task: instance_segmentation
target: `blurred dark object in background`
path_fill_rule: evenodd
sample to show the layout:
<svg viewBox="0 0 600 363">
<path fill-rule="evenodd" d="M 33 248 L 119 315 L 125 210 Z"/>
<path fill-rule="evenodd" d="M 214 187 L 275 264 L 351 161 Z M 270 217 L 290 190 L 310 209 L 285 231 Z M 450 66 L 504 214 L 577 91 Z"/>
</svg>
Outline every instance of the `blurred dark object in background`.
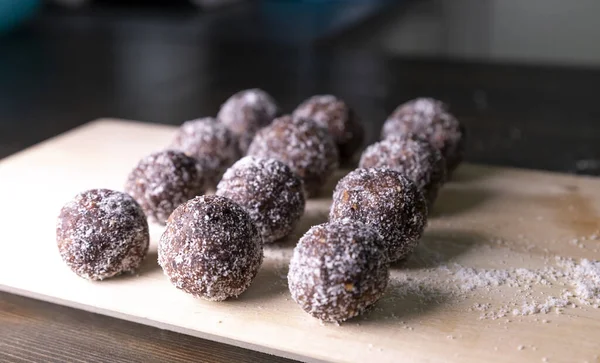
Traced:
<svg viewBox="0 0 600 363">
<path fill-rule="evenodd" d="M 142 7 L 172 7 L 195 6 L 205 9 L 211 9 L 251 0 L 47 0 L 54 4 L 70 8 L 76 8 L 91 5 L 99 6 Z"/>
<path fill-rule="evenodd" d="M 200 11 L 188 1 L 141 2 L 96 0 L 78 9 L 47 5 L 35 20 L 0 39 L 0 155 L 5 155 L 98 117 L 115 117 L 173 124 L 198 117 L 215 115 L 221 103 L 238 90 L 259 87 L 274 95 L 287 113 L 313 94 L 332 93 L 346 100 L 364 120 L 367 142 L 374 142 L 387 115 L 400 103 L 419 96 L 431 96 L 449 103 L 453 112 L 469 129 L 467 161 L 600 175 L 600 109 L 595 106 L 600 75 L 600 48 L 595 45 L 600 29 L 595 15 L 600 11 L 600 2 L 593 0 L 570 2 L 555 0 L 500 0 L 244 1 L 210 11 Z"/>
<path fill-rule="evenodd" d="M 7 32 L 19 26 L 34 16 L 38 12 L 42 5 L 42 0 L 0 0 L 0 35 L 5 32 Z"/>
<path fill-rule="evenodd" d="M 237 40 L 254 41 L 262 43 L 273 41 L 280 43 L 294 44 L 312 42 L 341 34 L 371 19 L 382 16 L 384 11 L 396 8 L 409 0 L 372 0 L 366 1 L 344 0 L 322 0 L 318 1 L 286 0 L 177 0 L 170 1 L 160 0 L 143 1 L 139 0 L 51 0 L 51 4 L 63 4 L 68 6 L 51 6 L 46 10 L 51 10 L 53 14 L 67 16 L 63 21 L 68 25 L 77 19 L 88 22 L 98 21 L 98 16 L 103 16 L 105 21 L 137 22 L 147 20 L 151 16 L 156 24 L 163 23 L 187 22 L 179 25 L 190 28 L 211 27 L 212 34 L 219 39 L 226 37 Z M 206 12 L 212 13 L 203 17 Z"/>
</svg>

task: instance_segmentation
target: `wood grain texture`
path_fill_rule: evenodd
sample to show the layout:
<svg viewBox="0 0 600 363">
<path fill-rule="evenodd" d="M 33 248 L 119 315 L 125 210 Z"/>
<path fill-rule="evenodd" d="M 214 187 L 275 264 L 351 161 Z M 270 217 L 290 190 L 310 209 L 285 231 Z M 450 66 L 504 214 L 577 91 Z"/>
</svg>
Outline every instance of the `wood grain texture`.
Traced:
<svg viewBox="0 0 600 363">
<path fill-rule="evenodd" d="M 61 363 L 66 362 L 112 362 L 119 363 L 142 362 L 224 362 L 262 362 L 283 363 L 292 361 L 287 359 L 227 345 L 199 339 L 189 336 L 120 320 L 92 313 L 0 292 L 0 361 L 4 363 L 31 362 Z"/>
<path fill-rule="evenodd" d="M 583 308 L 552 317 L 552 324 L 538 325 L 535 316 L 520 317 L 509 324 L 478 319 L 480 314 L 468 308 L 479 301 L 472 298 L 457 300 L 450 297 L 424 302 L 409 294 L 398 296 L 402 290 L 393 285 L 371 313 L 338 326 L 323 325 L 300 310 L 290 299 L 286 284 L 287 263 L 294 243 L 312 225 L 325 221 L 330 201 L 327 196 L 309 201 L 305 215 L 297 230 L 281 245 L 267 248 L 265 261 L 253 285 L 238 299 L 221 303 L 196 300 L 171 287 L 156 263 L 156 239 L 161 230 L 154 227 L 151 253 L 137 276 L 124 276 L 99 283 L 93 283 L 77 278 L 61 262 L 54 243 L 54 224 L 59 208 L 77 192 L 92 187 L 121 188 L 127 173 L 140 157 L 167 144 L 172 135 L 172 127 L 110 121 L 95 122 L 6 159 L 0 163 L 0 200 L 5 201 L 0 216 L 6 223 L 1 243 L 4 252 L 0 258 L 0 289 L 183 333 L 302 360 L 347 362 L 446 361 L 474 362 L 529 361 L 549 357 L 554 361 L 594 360 L 600 331 L 600 310 Z M 392 276 L 421 270 L 441 261 L 424 258 L 432 250 L 446 262 L 472 267 L 496 266 L 500 263 L 517 268 L 539 265 L 547 256 L 599 259 L 596 240 L 585 250 L 565 241 L 597 232 L 600 227 L 600 179 L 511 169 L 466 165 L 459 169 L 454 180 L 443 189 L 416 257 L 405 266 L 393 266 Z M 522 345 L 537 347 L 529 350 L 516 349 Z M 499 239 L 505 242 L 502 248 L 492 242 Z M 502 296 L 495 296 L 493 302 L 501 302 Z M 26 269 L 21 256 L 27 256 Z M 578 350 L 568 349 L 576 343 Z M 334 181 L 326 189 L 331 191 Z"/>
</svg>

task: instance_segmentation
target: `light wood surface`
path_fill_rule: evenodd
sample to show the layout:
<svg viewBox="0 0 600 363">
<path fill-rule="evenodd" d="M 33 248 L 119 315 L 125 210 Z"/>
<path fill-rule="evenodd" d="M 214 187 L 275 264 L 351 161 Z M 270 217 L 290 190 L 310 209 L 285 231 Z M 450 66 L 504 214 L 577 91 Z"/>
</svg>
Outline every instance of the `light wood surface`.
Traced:
<svg viewBox="0 0 600 363">
<path fill-rule="evenodd" d="M 94 122 L 0 161 L 0 217 L 3 222 L 0 261 L 0 289 L 187 334 L 301 360 L 348 362 L 448 361 L 467 362 L 564 361 L 597 361 L 600 350 L 600 310 L 587 307 L 566 310 L 562 315 L 535 315 L 494 320 L 480 319 L 481 313 L 469 308 L 480 301 L 477 296 L 439 299 L 425 303 L 415 296 L 397 296 L 402 290 L 391 284 L 388 293 L 369 314 L 340 325 L 323 324 L 301 311 L 291 299 L 286 286 L 287 263 L 294 243 L 312 225 L 325 221 L 330 201 L 326 197 L 309 201 L 302 223 L 287 242 L 278 247 L 267 247 L 265 262 L 254 284 L 239 299 L 218 303 L 196 300 L 171 286 L 156 263 L 156 243 L 161 228 L 153 228 L 153 246 L 138 276 L 126 276 L 95 283 L 78 278 L 62 264 L 55 245 L 54 229 L 59 208 L 78 192 L 90 188 L 104 187 L 121 190 L 126 175 L 139 158 L 168 144 L 174 129 L 170 127 L 129 122 L 105 120 Z M 431 269 L 432 262 L 481 268 L 502 265 L 513 267 L 539 266 L 551 256 L 599 259 L 600 240 L 587 240 L 583 247 L 568 241 L 597 233 L 600 226 L 600 180 L 566 175 L 470 165 L 463 165 L 442 192 L 419 250 L 406 266 L 394 266 L 391 276 L 396 277 Z M 498 294 L 492 302 L 501 305 L 508 294 Z"/>
</svg>

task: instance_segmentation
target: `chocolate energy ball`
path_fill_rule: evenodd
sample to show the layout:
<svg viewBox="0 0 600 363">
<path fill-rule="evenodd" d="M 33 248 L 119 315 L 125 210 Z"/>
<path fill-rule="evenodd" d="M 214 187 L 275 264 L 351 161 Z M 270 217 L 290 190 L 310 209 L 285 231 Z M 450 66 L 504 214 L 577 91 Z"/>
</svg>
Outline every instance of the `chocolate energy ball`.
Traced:
<svg viewBox="0 0 600 363">
<path fill-rule="evenodd" d="M 230 199 L 237 203 L 244 208 L 257 227 L 262 237 L 264 243 L 271 243 L 286 236 L 292 231 L 303 214 L 305 205 L 305 199 L 302 180 L 285 164 L 277 160 L 246 156 L 237 162 L 227 170 L 217 188 L 216 194 Z"/>
<path fill-rule="evenodd" d="M 448 112 L 449 108 L 447 104 L 439 100 L 432 98 L 424 97 L 420 97 L 406 102 L 400 105 L 394 110 L 393 115 L 399 115 L 404 113 L 423 112 L 437 112 L 439 113 L 444 112 Z"/>
<path fill-rule="evenodd" d="M 205 181 L 200 164 L 195 159 L 175 150 L 167 150 L 152 154 L 142 159 L 130 173 L 125 184 L 125 191 L 133 197 L 140 205 L 150 220 L 163 225 L 173 210 L 179 205 L 196 196 L 205 193 Z"/>
<path fill-rule="evenodd" d="M 288 284 L 292 297 L 306 312 L 319 319 L 329 322 L 341 322 L 361 314 L 381 298 L 386 288 L 389 276 L 388 263 L 377 232 L 359 222 L 346 220 L 327 223 L 312 227 L 299 241 L 293 252 L 288 275 Z"/>
<path fill-rule="evenodd" d="M 245 154 L 256 132 L 263 127 L 267 126 L 279 114 L 279 108 L 271 96 L 264 91 L 259 89 L 249 89 L 238 92 L 232 96 L 222 105 L 217 118 L 237 136 L 239 140 L 239 148 L 241 153 Z"/>
<path fill-rule="evenodd" d="M 339 151 L 340 159 L 346 161 L 352 158 L 352 157 L 361 146 L 364 140 L 364 130 L 353 110 L 343 101 L 332 95 L 317 95 L 306 100 L 297 107 L 292 116 L 296 118 L 310 119 L 316 122 L 320 125 L 328 129 L 338 147 Z"/>
<path fill-rule="evenodd" d="M 305 188 L 308 196 L 312 197 L 316 196 L 323 185 L 332 175 L 338 166 L 338 150 L 330 134 L 323 128 L 313 121 L 306 119 L 294 119 L 289 116 L 284 116 L 274 120 L 271 125 L 259 131 L 256 135 L 248 151 L 248 155 L 259 157 L 276 159 L 286 164 L 298 175 L 303 179 Z"/>
<path fill-rule="evenodd" d="M 260 234 L 247 213 L 237 204 L 227 198 L 219 196 L 199 196 L 181 205 L 169 217 L 166 229 L 160 240 L 158 250 L 158 261 L 164 272 L 169 278 L 172 284 L 193 296 L 215 301 L 221 301 L 231 297 L 236 297 L 247 289 L 255 277 L 263 260 L 263 249 Z"/>
<path fill-rule="evenodd" d="M 445 180 L 446 167 L 444 158 L 439 151 L 428 142 L 415 136 L 408 135 L 401 137 L 391 137 L 370 146 L 364 151 L 361 157 L 359 165 L 360 168 L 388 168 L 399 172 L 415 183 L 421 190 L 427 201 L 430 211 L 437 197 L 438 192 Z"/>
<path fill-rule="evenodd" d="M 416 184 L 398 172 L 390 169 L 356 169 L 340 180 L 335 188 L 329 216 L 331 222 L 347 218 L 362 222 L 374 229 L 379 233 L 387 250 L 390 261 L 397 261 L 407 257 L 418 243 L 427 222 L 427 208 L 425 199 Z"/>
<path fill-rule="evenodd" d="M 69 268 L 79 276 L 91 280 L 102 280 L 123 273 L 136 271 L 147 254 L 149 243 L 149 230 L 147 221 L 142 209 L 133 198 L 124 193 L 105 189 L 92 189 L 79 194 L 61 209 L 57 224 L 56 237 L 60 255 Z"/>
<path fill-rule="evenodd" d="M 184 152 L 187 155 L 196 159 L 200 164 L 205 176 L 207 187 L 214 188 L 227 168 L 239 159 L 239 152 L 237 143 L 237 139 L 230 130 L 221 123 L 216 122 L 216 119 L 209 117 L 199 119 L 185 122 L 179 129 L 176 134 L 170 148 Z"/>
<path fill-rule="evenodd" d="M 424 99 L 417 99 L 399 106 L 390 116 L 385 123 L 382 130 L 382 137 L 383 139 L 393 136 L 399 136 L 409 133 L 416 134 L 424 137 L 441 152 L 446 160 L 447 172 L 448 177 L 454 171 L 463 160 L 465 143 L 465 129 L 456 118 L 447 111 L 447 107 L 442 102 L 426 98 Z"/>
</svg>

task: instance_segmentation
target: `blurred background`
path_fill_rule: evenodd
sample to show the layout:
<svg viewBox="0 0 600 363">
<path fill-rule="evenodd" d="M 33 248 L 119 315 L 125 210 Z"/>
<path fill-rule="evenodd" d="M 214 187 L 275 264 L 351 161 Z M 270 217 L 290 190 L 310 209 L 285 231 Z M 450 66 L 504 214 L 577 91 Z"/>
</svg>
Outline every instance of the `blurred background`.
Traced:
<svg viewBox="0 0 600 363">
<path fill-rule="evenodd" d="M 374 142 L 387 115 L 400 103 L 417 96 L 430 96 L 449 102 L 452 111 L 469 129 L 467 160 L 475 162 L 600 175 L 600 112 L 597 105 L 597 86 L 600 82 L 600 1 L 594 0 L 386 0 L 254 1 L 250 0 L 0 0 L 0 157 L 99 117 L 114 117 L 172 124 L 203 116 L 215 115 L 221 103 L 236 91 L 257 86 L 272 94 L 287 112 L 312 94 L 333 93 L 343 98 L 356 109 L 367 129 L 369 142 Z"/>
</svg>

